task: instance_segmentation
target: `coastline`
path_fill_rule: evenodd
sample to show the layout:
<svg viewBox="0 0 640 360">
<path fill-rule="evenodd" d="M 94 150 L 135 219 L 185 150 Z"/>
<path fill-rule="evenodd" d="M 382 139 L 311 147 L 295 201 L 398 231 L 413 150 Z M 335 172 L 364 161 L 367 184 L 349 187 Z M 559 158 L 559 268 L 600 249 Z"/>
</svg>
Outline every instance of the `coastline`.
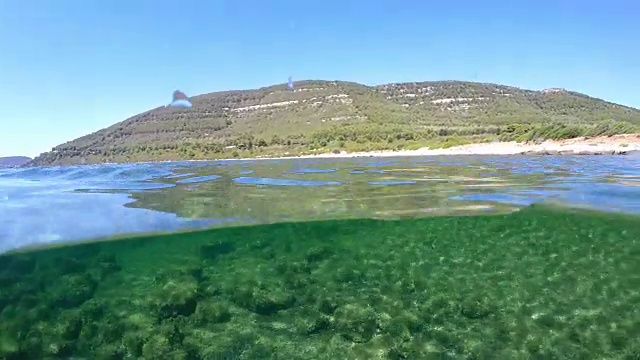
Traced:
<svg viewBox="0 0 640 360">
<path fill-rule="evenodd" d="M 431 149 L 427 147 L 414 150 L 401 150 L 397 151 L 389 150 L 361 152 L 354 152 L 350 153 L 343 151 L 339 153 L 327 153 L 308 155 L 273 157 L 262 157 L 235 159 L 232 160 L 292 159 L 313 158 L 338 158 L 371 157 L 418 156 L 457 155 L 626 155 L 632 152 L 640 152 L 640 134 L 621 134 L 623 135 L 602 136 L 587 138 L 581 137 L 563 140 L 548 140 L 540 143 L 499 142 L 467 144 L 448 148 L 441 148 Z"/>
<path fill-rule="evenodd" d="M 543 142 L 497 142 L 475 143 L 445 148 L 432 148 L 425 147 L 415 150 L 379 150 L 360 152 L 321 153 L 317 154 L 299 155 L 267 156 L 232 158 L 186 159 L 133 161 L 128 163 L 166 163 L 179 161 L 192 162 L 274 160 L 326 158 L 388 157 L 437 156 L 468 155 L 526 155 L 530 156 L 541 155 L 627 155 L 633 153 L 640 153 L 640 133 L 607 136 L 587 137 L 580 137 L 562 140 L 547 140 Z M 114 165 L 122 162 L 100 162 L 101 165 Z"/>
</svg>

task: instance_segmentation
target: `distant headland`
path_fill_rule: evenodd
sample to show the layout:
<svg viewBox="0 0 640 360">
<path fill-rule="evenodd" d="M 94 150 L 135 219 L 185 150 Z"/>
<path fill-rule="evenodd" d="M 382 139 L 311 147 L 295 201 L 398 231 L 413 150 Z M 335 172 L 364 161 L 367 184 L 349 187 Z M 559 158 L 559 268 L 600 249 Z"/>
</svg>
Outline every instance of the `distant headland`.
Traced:
<svg viewBox="0 0 640 360">
<path fill-rule="evenodd" d="M 31 161 L 32 161 L 32 158 L 24 156 L 10 156 L 6 157 L 0 157 L 0 167 L 15 167 L 22 166 L 26 164 Z"/>
</svg>

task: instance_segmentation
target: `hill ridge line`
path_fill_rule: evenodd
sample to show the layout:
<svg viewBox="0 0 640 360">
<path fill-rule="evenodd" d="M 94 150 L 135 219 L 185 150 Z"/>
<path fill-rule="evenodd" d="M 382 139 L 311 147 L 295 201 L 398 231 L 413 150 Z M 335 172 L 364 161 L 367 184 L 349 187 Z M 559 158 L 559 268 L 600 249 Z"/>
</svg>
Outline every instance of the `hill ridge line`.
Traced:
<svg viewBox="0 0 640 360">
<path fill-rule="evenodd" d="M 192 109 L 158 107 L 130 117 L 113 125 L 57 146 L 35 158 L 29 165 L 64 165 L 94 163 L 300 155 L 345 151 L 352 152 L 378 150 L 410 150 L 426 147 L 435 148 L 493 141 L 532 141 L 640 132 L 640 110 L 562 88 L 532 90 L 506 85 L 456 80 L 391 83 L 376 85 L 334 80 L 301 80 L 289 91 L 286 83 L 245 90 L 227 90 L 191 96 Z"/>
</svg>

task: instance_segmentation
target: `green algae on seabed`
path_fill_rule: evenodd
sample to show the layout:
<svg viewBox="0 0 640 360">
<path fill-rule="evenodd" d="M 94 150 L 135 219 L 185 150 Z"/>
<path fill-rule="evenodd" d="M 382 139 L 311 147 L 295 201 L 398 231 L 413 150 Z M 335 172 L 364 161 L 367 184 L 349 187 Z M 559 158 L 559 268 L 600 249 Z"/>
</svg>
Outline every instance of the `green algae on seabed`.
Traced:
<svg viewBox="0 0 640 360">
<path fill-rule="evenodd" d="M 640 359 L 640 220 L 634 216 L 533 206 L 511 214 L 384 221 L 374 220 L 350 220 L 290 223 L 219 229 L 188 233 L 151 236 L 10 254 L 0 257 L 0 356 L 4 359 L 44 359 L 67 358 L 114 359 L 571 359 Z"/>
</svg>

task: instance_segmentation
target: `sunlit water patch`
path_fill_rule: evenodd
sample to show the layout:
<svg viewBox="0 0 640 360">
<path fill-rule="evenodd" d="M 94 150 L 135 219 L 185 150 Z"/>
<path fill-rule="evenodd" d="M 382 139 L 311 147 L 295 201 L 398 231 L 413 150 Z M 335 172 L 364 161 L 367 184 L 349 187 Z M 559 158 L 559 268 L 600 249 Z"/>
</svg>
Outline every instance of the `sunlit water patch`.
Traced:
<svg viewBox="0 0 640 360">
<path fill-rule="evenodd" d="M 237 184 L 260 185 L 287 186 L 319 186 L 338 185 L 342 184 L 340 182 L 332 181 L 324 181 L 302 180 L 288 179 L 266 178 L 244 177 L 240 177 L 233 179 Z"/>
</svg>

